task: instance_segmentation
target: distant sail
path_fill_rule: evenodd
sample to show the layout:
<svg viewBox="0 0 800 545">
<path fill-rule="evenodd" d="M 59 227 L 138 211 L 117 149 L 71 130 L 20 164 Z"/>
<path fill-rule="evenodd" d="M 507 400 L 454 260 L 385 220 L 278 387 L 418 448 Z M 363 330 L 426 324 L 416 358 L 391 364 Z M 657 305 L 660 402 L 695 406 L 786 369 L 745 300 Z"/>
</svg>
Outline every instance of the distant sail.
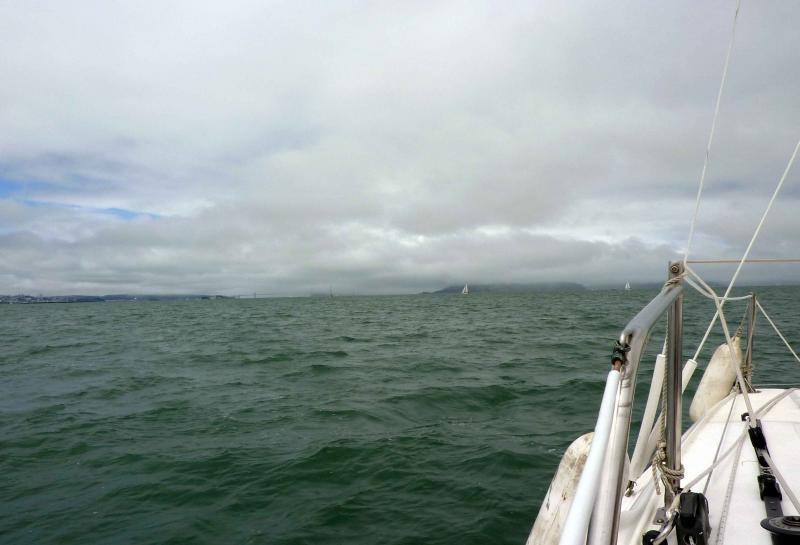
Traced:
<svg viewBox="0 0 800 545">
<path fill-rule="evenodd" d="M 464 295 L 470 294 L 469 293 L 469 291 L 468 284 L 465 284 L 464 288 L 463 288 L 461 293 Z"/>
<path fill-rule="evenodd" d="M 631 290 L 631 287 L 629 282 L 626 282 L 625 287 L 624 289 L 627 290 Z"/>
</svg>

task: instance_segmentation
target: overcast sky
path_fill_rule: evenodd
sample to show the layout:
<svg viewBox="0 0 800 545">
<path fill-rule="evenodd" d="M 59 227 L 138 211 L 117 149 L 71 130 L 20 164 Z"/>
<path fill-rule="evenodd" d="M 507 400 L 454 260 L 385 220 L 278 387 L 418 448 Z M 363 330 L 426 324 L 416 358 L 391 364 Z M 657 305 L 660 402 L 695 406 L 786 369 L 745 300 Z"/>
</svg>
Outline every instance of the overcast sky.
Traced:
<svg viewBox="0 0 800 545">
<path fill-rule="evenodd" d="M 55 293 L 183 292 L 305 294 L 310 292 L 407 293 L 459 283 L 561 281 L 616 285 L 662 279 L 667 262 L 684 250 L 736 0 L 595 2 L 277 1 L 0 1 L 0 293 Z M 800 136 L 800 2 L 744 0 L 693 252 L 696 257 L 739 257 Z M 789 177 L 755 255 L 800 257 L 800 164 Z M 800 279 L 800 267 L 759 278 Z"/>
</svg>

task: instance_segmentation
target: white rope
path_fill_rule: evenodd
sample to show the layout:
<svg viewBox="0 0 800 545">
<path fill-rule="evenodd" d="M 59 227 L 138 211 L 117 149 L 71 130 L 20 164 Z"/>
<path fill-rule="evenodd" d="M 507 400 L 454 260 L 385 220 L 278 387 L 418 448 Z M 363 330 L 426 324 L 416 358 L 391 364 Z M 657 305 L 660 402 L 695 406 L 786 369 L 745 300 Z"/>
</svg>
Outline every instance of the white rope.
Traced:
<svg viewBox="0 0 800 545">
<path fill-rule="evenodd" d="M 748 393 L 748 385 L 745 381 L 740 366 L 740 362 L 735 362 L 733 358 L 735 353 L 733 344 L 726 319 L 722 309 L 725 302 L 723 299 L 717 296 L 715 291 L 700 277 L 691 268 L 687 266 L 686 271 L 693 275 L 700 284 L 707 290 L 714 295 L 714 301 L 726 341 L 729 348 L 729 354 L 731 361 L 731 366 L 735 369 L 738 383 L 746 406 L 750 414 L 753 414 L 752 407 Z M 732 282 L 728 287 L 725 297 L 727 297 L 732 287 Z M 755 426 L 755 422 L 749 421 L 749 426 Z"/>
<path fill-rule="evenodd" d="M 800 263 L 800 258 L 750 258 L 746 261 L 749 263 Z M 699 264 L 734 264 L 739 262 L 739 259 L 689 259 L 686 263 Z"/>
<path fill-rule="evenodd" d="M 734 16 L 730 40 L 727 52 L 720 84 L 716 100 L 715 108 L 708 141 L 695 204 L 694 213 L 691 220 L 690 229 L 684 259 L 684 265 L 685 265 L 689 255 L 693 237 L 708 166 L 710 157 L 710 152 L 712 145 L 723 92 L 726 81 L 732 51 L 735 39 L 736 25 L 740 9 L 741 0 L 738 0 Z"/>
<path fill-rule="evenodd" d="M 716 310 L 707 328 L 703 337 L 696 350 L 694 356 L 690 359 L 697 360 L 718 318 L 719 315 Z M 714 295 L 707 292 L 693 280 L 688 275 L 685 279 L 687 283 L 703 296 L 714 300 Z M 728 297 L 726 301 L 735 301 L 749 299 L 752 297 L 752 293 L 747 295 L 735 297 Z M 691 270 L 690 271 L 691 273 L 696 275 L 697 273 Z"/>
<path fill-rule="evenodd" d="M 739 464 L 735 462 L 731 464 L 731 471 L 728 478 L 728 483 L 718 526 L 716 530 L 715 545 L 722 545 L 724 542 L 724 537 L 730 505 L 732 498 L 735 479 Z M 739 440 L 734 461 L 740 458 L 742 448 L 744 444 L 744 440 Z M 705 488 L 703 493 L 705 494 Z"/>
<path fill-rule="evenodd" d="M 699 293 L 705 297 L 712 299 L 715 297 L 701 286 L 696 282 L 687 274 L 685 278 L 686 282 L 692 287 Z M 686 268 L 686 273 L 696 274 L 692 269 L 688 268 L 688 265 L 686 265 L 687 269 Z"/>
<path fill-rule="evenodd" d="M 740 435 L 736 438 L 729 448 L 709 466 L 698 474 L 688 483 L 683 488 L 679 494 L 676 494 L 668 510 L 674 512 L 677 508 L 680 502 L 681 495 L 691 491 L 691 489 L 723 462 L 736 450 L 740 451 L 744 441 L 747 436 L 748 425 L 743 425 Z M 796 388 L 785 390 L 763 405 L 759 410 L 754 413 L 750 412 L 752 420 L 763 417 L 780 401 L 785 397 L 798 389 Z M 657 483 L 654 475 L 652 482 L 655 486 L 657 491 Z M 734 461 L 734 466 L 738 465 Z"/>
<path fill-rule="evenodd" d="M 709 299 L 714 299 L 714 294 L 709 293 L 689 277 L 684 278 L 688 284 L 692 287 L 699 293 L 705 297 Z M 737 301 L 750 299 L 753 295 L 751 294 L 740 296 L 731 296 L 724 298 L 726 302 L 727 301 Z M 693 274 L 698 274 L 693 271 Z"/>
<path fill-rule="evenodd" d="M 717 296 L 715 291 L 692 269 L 684 262 L 684 268 L 690 274 L 701 284 L 706 292 L 712 294 L 717 310 L 715 318 L 719 318 L 729 346 L 731 357 L 733 357 L 733 347 L 731 342 L 727 324 L 722 309 L 730 294 L 755 242 L 778 195 L 792 167 L 800 148 L 800 139 L 799 139 L 783 173 L 742 257 L 730 282 L 724 294 L 721 298 Z M 736 364 L 737 376 L 745 401 L 750 411 L 749 397 L 746 392 L 746 386 L 738 365 Z M 702 342 L 704 344 L 713 325 L 713 319 Z M 699 355 L 699 350 L 694 359 Z"/>
<path fill-rule="evenodd" d="M 719 298 L 716 294 L 696 273 L 692 273 L 714 297 L 717 313 L 721 319 L 726 336 L 726 340 L 730 343 L 729 333 L 721 311 L 736 282 L 744 264 L 748 259 L 751 250 L 759 234 L 775 200 L 782 187 L 800 148 L 800 139 L 798 142 L 782 176 L 764 212 L 727 288 L 723 297 Z M 736 8 L 730 40 L 717 99 L 702 172 L 693 215 L 683 263 L 685 269 L 689 270 L 687 263 L 693 237 L 708 165 L 712 143 L 722 95 L 727 76 L 728 69 L 735 36 L 736 25 L 742 1 L 738 0 Z M 713 325 L 713 320 L 703 341 L 704 342 Z M 699 355 L 699 349 L 697 354 L 694 359 Z"/>
<path fill-rule="evenodd" d="M 687 492 L 698 483 L 707 475 L 713 471 L 716 467 L 726 460 L 729 455 L 733 453 L 739 442 L 744 440 L 747 436 L 747 427 L 745 424 L 739 436 L 729 448 L 713 463 L 697 475 L 688 483 L 683 487 L 683 492 Z M 754 413 L 749 413 L 752 415 L 751 420 L 763 417 L 780 401 L 785 397 L 798 389 L 796 388 L 785 390 L 776 396 Z M 672 505 L 673 510 L 678 505 L 679 499 L 677 495 Z"/>
<path fill-rule="evenodd" d="M 709 474 L 718 466 L 734 451 L 736 446 L 747 437 L 747 425 L 743 426 L 743 430 L 735 441 L 718 459 L 699 474 L 684 487 L 683 491 L 687 492 L 694 486 L 700 482 L 705 476 Z M 676 508 L 677 504 L 675 504 Z"/>
<path fill-rule="evenodd" d="M 668 458 L 666 449 L 667 445 L 666 434 L 667 394 L 667 375 L 666 366 L 664 366 L 662 380 L 661 399 L 662 405 L 659 420 L 660 437 L 651 462 L 651 467 L 655 492 L 660 496 L 659 478 L 664 486 L 665 494 L 668 490 L 670 496 L 674 497 L 675 491 L 672 485 L 673 482 L 680 482 L 684 475 L 684 466 L 682 465 L 677 469 L 673 470 L 667 464 Z"/>
<path fill-rule="evenodd" d="M 780 331 L 773 321 L 768 315 L 762 306 L 759 301 L 756 301 L 757 306 L 763 315 L 767 320 L 773 328 L 776 333 L 781 339 L 797 361 L 800 362 L 800 358 Z M 800 512 L 800 509 L 797 510 Z"/>
<path fill-rule="evenodd" d="M 691 359 L 697 360 L 719 316 L 718 312 L 715 312 L 707 328 L 703 337 Z M 707 291 L 690 277 L 686 275 L 685 279 L 687 283 L 703 296 L 713 300 L 715 298 L 714 294 Z M 729 301 L 734 301 L 750 299 L 753 294 L 749 294 L 744 296 L 729 297 L 725 300 Z M 693 275 L 698 276 L 696 272 L 686 265 L 687 272 Z"/>
<path fill-rule="evenodd" d="M 800 149 L 800 138 L 796 146 L 772 196 L 746 249 L 744 254 L 741 259 L 726 291 L 723 298 L 727 298 L 734 286 L 740 272 L 749 255 L 750 252 L 762 228 L 774 202 L 776 199 L 793 165 L 795 159 Z"/>
<path fill-rule="evenodd" d="M 782 187 L 792 167 L 800 148 L 800 138 L 796 145 L 787 165 L 759 222 L 728 286 L 724 294 L 721 298 L 717 296 L 713 289 L 705 283 L 699 275 L 684 261 L 684 267 L 685 271 L 692 275 L 702 285 L 703 289 L 701 289 L 692 282 L 687 282 L 701 293 L 707 296 L 711 295 L 714 300 L 717 307 L 717 312 L 712 320 L 696 353 L 693 359 L 697 359 L 703 345 L 706 341 L 716 319 L 721 316 L 721 310 L 727 300 L 734 300 L 728 297 L 733 288 L 745 262 L 747 262 L 749 254 L 762 228 L 774 202 Z M 727 325 L 723 319 L 723 330 L 726 331 L 726 340 L 728 340 Z M 688 247 L 686 256 L 688 256 Z"/>
<path fill-rule="evenodd" d="M 698 358 L 708 338 L 710 333 L 718 318 L 718 314 L 716 311 L 700 343 L 697 348 L 695 353 L 692 359 L 696 361 Z"/>
<path fill-rule="evenodd" d="M 660 430 L 659 423 L 662 417 L 660 412 L 657 421 L 653 421 L 652 427 L 648 430 L 640 427 L 640 433 L 647 433 L 647 440 L 643 442 L 643 446 L 640 447 L 640 442 L 637 438 L 637 445 L 631 458 L 630 473 L 633 478 L 632 480 L 637 481 L 644 473 L 647 466 L 642 464 L 645 459 L 650 460 L 656 448 L 659 439 L 658 435 Z M 682 372 L 682 379 L 681 394 L 685 393 L 685 391 L 697 366 L 697 362 L 691 359 L 686 362 Z M 659 393 L 661 389 L 659 386 Z"/>
<path fill-rule="evenodd" d="M 725 438 L 731 420 L 731 416 L 733 409 L 735 405 L 735 396 L 731 398 L 731 403 L 724 427 L 723 428 L 712 462 L 714 462 L 718 459 L 721 448 Z M 703 494 L 705 494 L 709 486 L 711 477 L 714 473 L 709 473 L 709 474 L 703 489 Z"/>
</svg>

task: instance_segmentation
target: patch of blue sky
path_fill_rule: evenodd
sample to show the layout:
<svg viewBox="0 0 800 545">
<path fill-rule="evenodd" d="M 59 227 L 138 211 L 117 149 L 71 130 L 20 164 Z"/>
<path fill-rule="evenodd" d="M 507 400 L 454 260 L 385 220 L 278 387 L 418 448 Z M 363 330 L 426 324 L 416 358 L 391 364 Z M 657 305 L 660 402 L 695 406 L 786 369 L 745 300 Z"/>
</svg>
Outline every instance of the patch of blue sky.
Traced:
<svg viewBox="0 0 800 545">
<path fill-rule="evenodd" d="M 35 180 L 19 180 L 0 176 L 0 198 L 24 197 L 33 192 L 38 192 L 53 187 L 53 185 L 48 183 Z"/>
<path fill-rule="evenodd" d="M 110 214 L 124 220 L 131 220 L 139 218 L 158 219 L 162 216 L 156 214 L 117 208 L 99 208 L 91 210 L 100 213 Z"/>
<path fill-rule="evenodd" d="M 16 201 L 27 206 L 37 208 L 53 208 L 68 209 L 98 214 L 110 215 L 125 221 L 130 221 L 138 219 L 160 219 L 162 216 L 152 213 L 113 207 L 106 208 L 94 207 L 90 207 L 78 205 L 26 199 Z"/>
<path fill-rule="evenodd" d="M 18 185 L 16 182 L 0 179 L 0 198 L 6 198 L 10 196 L 18 191 Z"/>
</svg>

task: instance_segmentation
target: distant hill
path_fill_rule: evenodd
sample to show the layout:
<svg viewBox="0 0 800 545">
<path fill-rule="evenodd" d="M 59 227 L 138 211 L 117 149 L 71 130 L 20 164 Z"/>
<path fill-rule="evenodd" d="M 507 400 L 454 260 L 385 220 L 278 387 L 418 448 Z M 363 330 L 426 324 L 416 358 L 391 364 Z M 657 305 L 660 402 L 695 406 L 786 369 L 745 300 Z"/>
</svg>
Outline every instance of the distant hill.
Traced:
<svg viewBox="0 0 800 545">
<path fill-rule="evenodd" d="M 180 295 L 170 294 L 111 294 L 100 296 L 107 301 L 132 301 L 136 300 L 141 301 L 153 301 L 176 300 L 190 300 L 199 299 L 222 298 L 224 296 L 212 296 L 201 294 L 184 294 Z"/>
<path fill-rule="evenodd" d="M 584 291 L 588 289 L 581 284 L 570 282 L 553 282 L 549 283 L 521 284 L 470 284 L 469 289 L 470 293 L 499 293 L 497 294 L 510 293 L 548 292 L 561 291 Z M 452 285 L 431 293 L 438 294 L 446 294 L 461 293 L 464 285 Z"/>
<path fill-rule="evenodd" d="M 184 300 L 211 299 L 226 299 L 231 297 L 219 295 L 201 295 L 197 294 L 185 295 L 165 295 L 151 294 L 143 295 L 121 294 L 114 294 L 99 296 L 76 295 L 56 296 L 35 296 L 22 294 L 20 295 L 0 295 L 0 304 L 25 304 L 48 303 L 67 303 L 90 302 L 123 301 L 161 301 Z"/>
</svg>

